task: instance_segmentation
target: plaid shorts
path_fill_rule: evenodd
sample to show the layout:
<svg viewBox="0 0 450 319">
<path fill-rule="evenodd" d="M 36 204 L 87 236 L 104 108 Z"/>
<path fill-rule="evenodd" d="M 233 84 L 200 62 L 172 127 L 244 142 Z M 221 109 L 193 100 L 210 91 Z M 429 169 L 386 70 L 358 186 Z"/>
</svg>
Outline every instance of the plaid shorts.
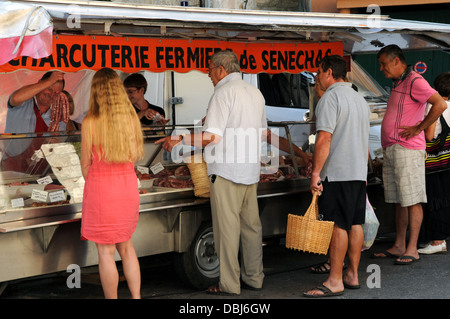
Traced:
<svg viewBox="0 0 450 319">
<path fill-rule="evenodd" d="M 383 150 L 383 178 L 385 201 L 388 203 L 398 203 L 403 207 L 411 206 L 420 203 L 426 203 L 427 201 L 425 182 L 425 162 L 426 154 L 425 150 L 416 150 L 408 149 L 398 144 L 394 144 Z"/>
</svg>

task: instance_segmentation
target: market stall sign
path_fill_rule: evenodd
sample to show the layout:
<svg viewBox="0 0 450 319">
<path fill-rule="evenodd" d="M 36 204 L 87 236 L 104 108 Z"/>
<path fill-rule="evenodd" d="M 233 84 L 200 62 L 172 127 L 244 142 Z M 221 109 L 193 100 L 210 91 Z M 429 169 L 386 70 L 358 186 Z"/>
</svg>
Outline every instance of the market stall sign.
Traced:
<svg viewBox="0 0 450 319">
<path fill-rule="evenodd" d="M 58 70 L 65 72 L 74 72 L 86 69 L 97 70 L 104 67 L 108 67 L 130 73 L 145 70 L 153 72 L 160 72 L 168 70 L 184 73 L 193 70 L 198 70 L 207 73 L 210 58 L 217 50 L 232 49 L 238 56 L 240 60 L 241 70 L 247 73 L 258 73 L 263 72 L 273 74 L 283 72 L 298 73 L 302 71 L 317 71 L 318 65 L 323 57 L 336 54 L 343 56 L 343 46 L 341 42 L 301 43 L 249 43 L 202 40 L 176 40 L 97 36 L 54 36 L 52 54 L 46 58 L 34 59 L 27 57 L 20 57 L 0 66 L 0 72 L 4 73 L 22 69 L 26 69 L 39 71 Z"/>
</svg>

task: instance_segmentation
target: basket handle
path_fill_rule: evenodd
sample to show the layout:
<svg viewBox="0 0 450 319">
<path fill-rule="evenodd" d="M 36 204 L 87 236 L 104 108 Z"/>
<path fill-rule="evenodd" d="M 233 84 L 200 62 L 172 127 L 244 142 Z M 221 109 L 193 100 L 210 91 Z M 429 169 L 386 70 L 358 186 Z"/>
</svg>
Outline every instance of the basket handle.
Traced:
<svg viewBox="0 0 450 319">
<path fill-rule="evenodd" d="M 308 209 L 304 215 L 305 218 L 316 220 L 318 219 L 318 204 L 317 204 L 319 193 L 314 191 L 311 203 Z"/>
</svg>

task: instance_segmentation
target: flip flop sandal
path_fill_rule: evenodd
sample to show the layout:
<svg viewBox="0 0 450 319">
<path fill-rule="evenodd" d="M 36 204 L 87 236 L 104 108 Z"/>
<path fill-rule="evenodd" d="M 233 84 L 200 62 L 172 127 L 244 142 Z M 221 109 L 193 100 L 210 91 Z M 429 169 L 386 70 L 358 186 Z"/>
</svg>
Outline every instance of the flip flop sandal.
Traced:
<svg viewBox="0 0 450 319">
<path fill-rule="evenodd" d="M 312 273 L 317 274 L 328 274 L 330 271 L 331 266 L 329 262 L 327 261 L 323 262 L 322 263 L 312 267 L 311 270 Z"/>
<path fill-rule="evenodd" d="M 415 262 L 417 262 L 421 259 L 411 256 L 403 255 L 404 256 L 399 256 L 397 260 L 395 260 L 394 264 L 399 265 L 409 265 Z"/>
<path fill-rule="evenodd" d="M 344 284 L 344 288 L 349 289 L 360 289 L 361 287 L 361 285 L 360 284 L 354 285 L 346 284 L 344 281 L 343 286 Z"/>
<path fill-rule="evenodd" d="M 374 259 L 394 258 L 396 258 L 400 257 L 391 253 L 386 250 L 382 252 L 378 252 L 372 253 L 370 257 Z M 385 256 L 382 256 L 383 255 Z"/>
<path fill-rule="evenodd" d="M 322 263 L 315 266 L 311 267 L 311 272 L 315 274 L 328 274 L 330 271 L 331 266 L 329 262 L 327 261 L 323 262 Z M 344 271 L 347 267 L 347 264 L 344 263 L 343 268 Z"/>
<path fill-rule="evenodd" d="M 303 295 L 304 297 L 315 298 L 320 298 L 327 297 L 338 296 L 343 294 L 343 291 L 335 292 L 333 292 L 327 287 L 322 284 L 311 290 L 317 290 L 323 292 L 323 294 L 309 294 L 305 292 Z"/>
</svg>

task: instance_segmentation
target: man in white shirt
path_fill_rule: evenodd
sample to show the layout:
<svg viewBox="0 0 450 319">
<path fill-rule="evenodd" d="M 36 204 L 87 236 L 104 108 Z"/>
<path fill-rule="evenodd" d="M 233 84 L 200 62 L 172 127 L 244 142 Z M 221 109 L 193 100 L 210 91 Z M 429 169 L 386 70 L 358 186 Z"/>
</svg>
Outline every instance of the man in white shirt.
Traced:
<svg viewBox="0 0 450 319">
<path fill-rule="evenodd" d="M 206 291 L 212 294 L 240 294 L 241 285 L 240 277 L 245 288 L 261 289 L 264 277 L 262 259 L 262 229 L 257 200 L 257 187 L 260 175 L 260 148 L 262 137 L 267 135 L 267 124 L 265 110 L 265 101 L 260 91 L 255 87 L 242 80 L 237 56 L 231 51 L 220 51 L 213 55 L 209 67 L 209 75 L 215 87 L 214 93 L 210 100 L 201 138 L 210 179 L 210 191 L 215 248 L 218 254 L 220 263 L 220 282 Z M 160 140 L 155 143 L 163 143 L 164 149 L 169 150 L 183 140 L 182 136 L 172 136 Z M 196 144 L 194 134 L 189 140 L 185 139 L 185 143 Z M 241 266 L 238 259 L 239 249 L 241 253 Z"/>
</svg>

